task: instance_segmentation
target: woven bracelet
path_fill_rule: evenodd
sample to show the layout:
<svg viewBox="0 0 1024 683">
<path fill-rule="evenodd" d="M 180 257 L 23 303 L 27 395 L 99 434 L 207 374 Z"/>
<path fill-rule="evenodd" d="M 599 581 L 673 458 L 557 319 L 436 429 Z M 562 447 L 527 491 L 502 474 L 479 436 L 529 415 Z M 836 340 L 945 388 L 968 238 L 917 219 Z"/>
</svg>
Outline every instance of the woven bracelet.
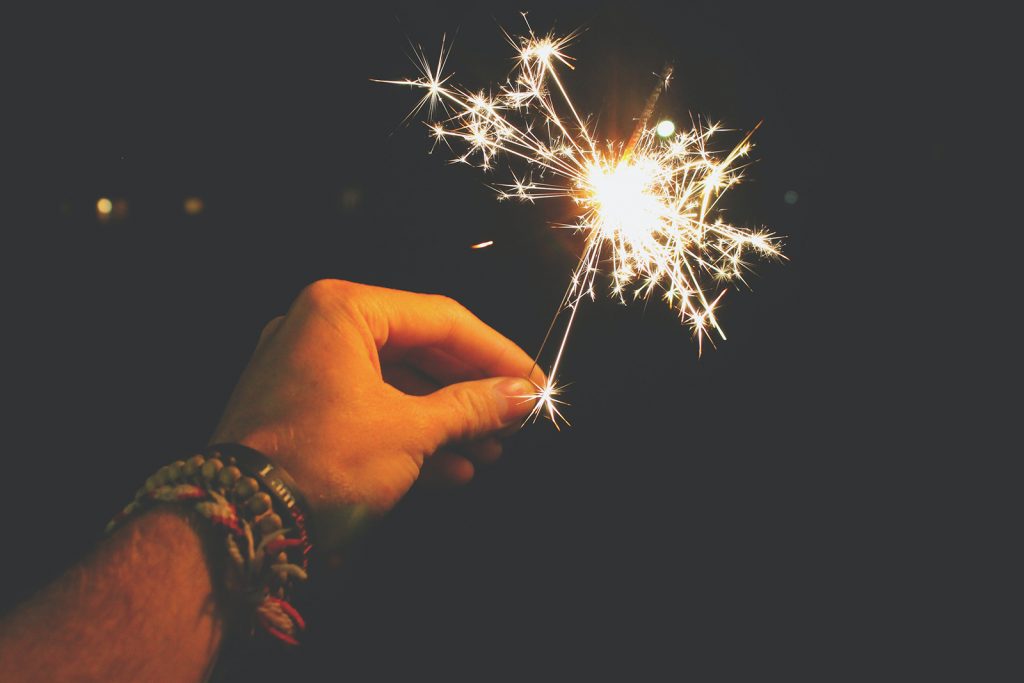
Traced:
<svg viewBox="0 0 1024 683">
<path fill-rule="evenodd" d="M 311 521 L 307 512 L 308 506 L 304 497 L 289 474 L 258 451 L 240 444 L 222 443 L 211 446 L 205 452 L 207 456 L 218 457 L 229 465 L 235 465 L 242 472 L 255 478 L 264 490 L 268 492 L 274 500 L 275 507 L 282 511 L 282 519 L 290 522 L 301 544 L 303 569 L 308 569 L 308 556 L 312 548 L 311 538 L 312 534 Z"/>
<path fill-rule="evenodd" d="M 290 645 L 298 645 L 297 634 L 306 624 L 290 602 L 292 583 L 306 580 L 310 549 L 309 518 L 305 511 L 304 501 L 288 475 L 259 452 L 237 444 L 218 444 L 205 452 L 160 468 L 136 494 L 135 500 L 118 513 L 107 526 L 106 533 L 111 533 L 132 515 L 161 503 L 186 503 L 217 530 L 224 533 L 228 558 L 227 591 L 232 600 L 251 613 L 251 627 L 258 625 L 270 635 Z"/>
</svg>

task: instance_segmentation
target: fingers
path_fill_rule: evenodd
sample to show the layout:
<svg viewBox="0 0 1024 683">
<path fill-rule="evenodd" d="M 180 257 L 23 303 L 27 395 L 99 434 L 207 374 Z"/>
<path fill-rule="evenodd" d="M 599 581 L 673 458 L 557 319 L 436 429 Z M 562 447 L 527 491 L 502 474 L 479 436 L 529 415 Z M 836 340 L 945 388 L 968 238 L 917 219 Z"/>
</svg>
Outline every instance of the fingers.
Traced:
<svg viewBox="0 0 1024 683">
<path fill-rule="evenodd" d="M 438 390 L 438 385 L 425 378 L 418 372 L 401 364 L 383 366 L 383 374 L 385 381 L 406 394 L 416 396 L 425 396 Z M 452 446 L 451 454 L 468 457 L 472 461 L 480 464 L 489 465 L 494 463 L 501 457 L 503 450 L 501 443 L 498 438 L 491 437 Z M 425 462 L 429 464 L 438 455 L 434 455 Z"/>
<path fill-rule="evenodd" d="M 489 376 L 477 368 L 467 363 L 443 349 L 432 347 L 424 347 L 411 350 L 403 357 L 402 362 L 415 368 L 432 379 L 439 385 L 445 385 L 465 381 L 483 379 Z"/>
<path fill-rule="evenodd" d="M 365 326 L 366 341 L 375 346 L 382 363 L 399 361 L 413 350 L 431 348 L 442 350 L 469 370 L 459 370 L 459 380 L 491 376 L 528 377 L 537 385 L 545 385 L 544 374 L 526 353 L 514 343 L 481 321 L 464 307 L 447 297 L 414 293 L 335 280 L 321 280 L 307 286 L 296 300 L 293 309 L 317 312 L 321 317 L 342 326 L 355 315 Z M 428 367 L 438 363 L 427 362 Z"/>
<path fill-rule="evenodd" d="M 444 450 L 437 453 L 425 462 L 420 475 L 420 481 L 428 485 L 461 485 L 470 482 L 474 475 L 474 466 L 468 459 L 451 451 Z"/>
<path fill-rule="evenodd" d="M 485 465 L 491 465 L 498 461 L 503 453 L 503 447 L 498 438 L 493 437 L 489 437 L 465 444 L 462 448 L 473 461 Z"/>
<path fill-rule="evenodd" d="M 534 404 L 533 394 L 534 388 L 530 382 L 521 378 L 505 377 L 458 383 L 444 387 L 429 395 L 416 399 L 427 427 L 427 433 L 431 442 L 428 446 L 433 450 L 447 443 L 472 440 L 491 435 L 524 419 L 530 412 Z"/>
<path fill-rule="evenodd" d="M 529 377 L 539 384 L 543 384 L 543 373 L 535 367 L 532 359 L 514 343 L 480 320 L 463 306 L 446 297 L 413 293 L 369 286 L 360 286 L 356 291 L 366 291 L 367 296 L 352 296 L 352 303 L 362 314 L 384 359 L 402 357 L 411 350 L 426 347 L 441 349 L 453 358 L 487 376 Z"/>
<path fill-rule="evenodd" d="M 414 396 L 424 396 L 434 392 L 439 388 L 439 384 L 429 379 L 413 369 L 403 364 L 386 364 L 382 366 L 383 380 L 403 393 Z"/>
</svg>

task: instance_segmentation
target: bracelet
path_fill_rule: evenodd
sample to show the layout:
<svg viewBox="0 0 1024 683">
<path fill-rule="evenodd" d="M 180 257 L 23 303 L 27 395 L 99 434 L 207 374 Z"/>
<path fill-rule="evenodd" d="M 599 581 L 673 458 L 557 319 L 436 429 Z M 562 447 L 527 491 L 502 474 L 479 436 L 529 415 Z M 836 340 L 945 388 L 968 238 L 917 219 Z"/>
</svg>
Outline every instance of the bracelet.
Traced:
<svg viewBox="0 0 1024 683">
<path fill-rule="evenodd" d="M 111 533 L 132 515 L 161 503 L 186 503 L 215 529 L 223 533 L 229 562 L 226 578 L 228 597 L 248 615 L 249 633 L 253 633 L 252 625 L 258 625 L 270 635 L 289 645 L 298 645 L 297 632 L 306 628 L 302 617 L 289 601 L 293 582 L 306 580 L 311 546 L 309 539 L 309 517 L 305 512 L 304 500 L 287 473 L 258 452 L 237 444 L 218 444 L 204 452 L 160 468 L 137 492 L 134 500 L 118 513 L 107 526 L 106 533 Z"/>
<path fill-rule="evenodd" d="M 289 474 L 258 451 L 240 444 L 222 443 L 208 448 L 206 452 L 209 456 L 218 457 L 232 465 L 236 466 L 243 472 L 254 477 L 270 495 L 291 521 L 299 539 L 302 543 L 302 569 L 308 569 L 308 557 L 312 547 L 310 518 L 305 511 L 309 509 L 304 497 Z"/>
</svg>

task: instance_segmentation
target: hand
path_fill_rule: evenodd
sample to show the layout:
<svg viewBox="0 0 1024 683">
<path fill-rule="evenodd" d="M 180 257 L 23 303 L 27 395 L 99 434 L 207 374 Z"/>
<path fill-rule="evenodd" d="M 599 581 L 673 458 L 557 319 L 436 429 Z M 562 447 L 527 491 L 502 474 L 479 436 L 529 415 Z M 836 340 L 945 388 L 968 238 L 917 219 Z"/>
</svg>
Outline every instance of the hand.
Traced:
<svg viewBox="0 0 1024 683">
<path fill-rule="evenodd" d="M 471 461 L 492 462 L 502 454 L 497 436 L 515 428 L 532 409 L 534 385 L 544 385 L 544 376 L 525 352 L 451 299 L 325 279 L 305 288 L 286 315 L 272 320 L 263 331 L 254 355 L 235 389 L 211 443 L 234 442 L 248 445 L 283 465 L 306 496 L 319 528 L 354 508 L 380 514 L 392 508 L 421 475 L 458 484 L 471 480 L 475 469 Z"/>
</svg>

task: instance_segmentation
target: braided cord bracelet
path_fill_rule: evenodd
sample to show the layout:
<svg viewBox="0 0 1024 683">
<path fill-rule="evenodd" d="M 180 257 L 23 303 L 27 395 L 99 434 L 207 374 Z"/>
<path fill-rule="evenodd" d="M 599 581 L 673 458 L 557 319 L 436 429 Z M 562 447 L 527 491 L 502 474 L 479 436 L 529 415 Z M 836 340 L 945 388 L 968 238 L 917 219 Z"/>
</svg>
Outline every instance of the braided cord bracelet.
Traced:
<svg viewBox="0 0 1024 683">
<path fill-rule="evenodd" d="M 249 633 L 256 624 L 275 638 L 290 645 L 298 645 L 297 633 L 306 627 L 302 617 L 289 601 L 293 582 L 306 580 L 310 549 L 309 521 L 303 498 L 288 475 L 259 452 L 237 444 L 218 444 L 204 452 L 160 468 L 137 492 L 134 500 L 114 516 L 105 529 L 109 535 L 135 514 L 161 503 L 186 503 L 216 530 L 223 532 L 229 561 L 226 579 L 228 595 L 250 616 Z"/>
</svg>

